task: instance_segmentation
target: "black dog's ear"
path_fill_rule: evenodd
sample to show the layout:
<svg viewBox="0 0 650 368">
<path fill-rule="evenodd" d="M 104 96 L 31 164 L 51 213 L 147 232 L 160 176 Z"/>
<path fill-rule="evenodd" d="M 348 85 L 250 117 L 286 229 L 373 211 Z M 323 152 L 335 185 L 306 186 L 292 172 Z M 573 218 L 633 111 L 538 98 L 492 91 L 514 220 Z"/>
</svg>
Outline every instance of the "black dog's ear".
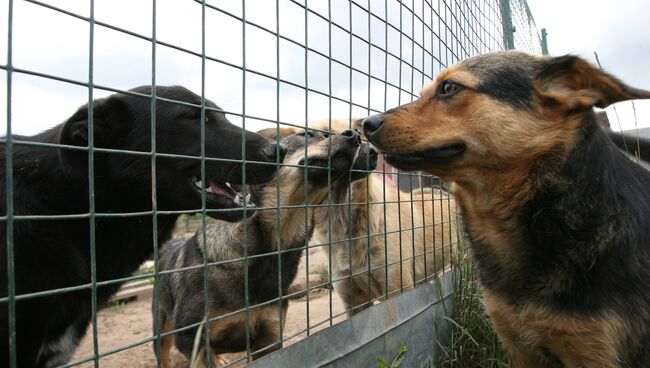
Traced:
<svg viewBox="0 0 650 368">
<path fill-rule="evenodd" d="M 650 99 L 650 91 L 638 89 L 628 86 L 616 78 L 593 66 L 582 58 L 572 55 L 566 55 L 547 59 L 544 64 L 536 79 L 536 85 L 539 91 L 542 101 L 562 106 L 565 111 L 585 110 L 594 107 L 604 108 L 617 102 L 635 99 Z"/>
<path fill-rule="evenodd" d="M 111 143 L 120 138 L 128 128 L 130 120 L 129 112 L 122 100 L 117 95 L 93 101 L 93 137 L 94 147 L 111 148 Z M 89 107 L 86 105 L 81 107 L 64 123 L 59 136 L 59 144 L 66 145 L 88 147 L 88 131 Z M 71 173 L 78 172 L 83 173 L 87 171 L 88 151 L 60 148 L 60 158 L 66 172 Z"/>
</svg>

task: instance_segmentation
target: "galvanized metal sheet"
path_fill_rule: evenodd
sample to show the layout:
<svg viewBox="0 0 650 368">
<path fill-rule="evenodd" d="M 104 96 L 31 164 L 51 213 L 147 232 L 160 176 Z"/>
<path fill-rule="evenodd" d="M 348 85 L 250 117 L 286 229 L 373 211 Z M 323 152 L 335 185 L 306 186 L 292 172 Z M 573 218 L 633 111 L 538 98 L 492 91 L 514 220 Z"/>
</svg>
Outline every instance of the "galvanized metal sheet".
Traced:
<svg viewBox="0 0 650 368">
<path fill-rule="evenodd" d="M 317 333 L 295 344 L 264 357 L 252 363 L 250 367 L 278 368 L 293 367 L 334 367 L 341 368 L 376 367 L 378 358 L 383 357 L 389 364 L 399 351 L 400 345 L 404 344 L 407 350 L 401 367 L 429 367 L 434 360 L 440 345 L 445 346 L 451 330 L 451 324 L 445 317 L 450 317 L 454 307 L 453 288 L 454 272 L 448 272 L 436 280 L 374 306 L 349 319 Z"/>
</svg>

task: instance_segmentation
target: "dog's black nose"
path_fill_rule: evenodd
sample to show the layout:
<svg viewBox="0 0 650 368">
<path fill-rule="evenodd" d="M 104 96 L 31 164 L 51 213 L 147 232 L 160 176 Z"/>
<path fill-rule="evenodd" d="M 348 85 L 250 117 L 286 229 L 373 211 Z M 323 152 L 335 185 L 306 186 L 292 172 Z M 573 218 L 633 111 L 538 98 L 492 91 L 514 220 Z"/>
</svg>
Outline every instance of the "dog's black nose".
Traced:
<svg viewBox="0 0 650 368">
<path fill-rule="evenodd" d="M 272 161 L 279 162 L 283 162 L 284 159 L 287 152 L 287 146 L 282 143 L 277 144 L 272 144 L 265 148 L 264 151 L 268 158 Z"/>
<path fill-rule="evenodd" d="M 341 135 L 347 137 L 352 140 L 356 141 L 356 143 L 360 145 L 361 143 L 361 139 L 360 134 L 353 130 L 346 130 L 342 132 Z"/>
<path fill-rule="evenodd" d="M 366 117 L 363 121 L 364 132 L 367 138 L 371 138 L 372 134 L 380 130 L 384 123 L 384 116 L 381 114 L 377 114 Z"/>
</svg>

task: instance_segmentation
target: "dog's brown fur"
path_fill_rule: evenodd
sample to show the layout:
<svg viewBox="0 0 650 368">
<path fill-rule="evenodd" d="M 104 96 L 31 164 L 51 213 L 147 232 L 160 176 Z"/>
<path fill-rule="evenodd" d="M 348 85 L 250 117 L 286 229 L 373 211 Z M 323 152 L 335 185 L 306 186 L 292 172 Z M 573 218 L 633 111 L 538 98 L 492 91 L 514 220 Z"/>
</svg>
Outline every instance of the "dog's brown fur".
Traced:
<svg viewBox="0 0 650 368">
<path fill-rule="evenodd" d="M 369 140 L 385 153 L 388 162 L 402 168 L 425 170 L 446 180 L 459 203 L 484 291 L 486 309 L 514 367 L 546 367 L 555 359 L 569 367 L 638 367 L 650 365 L 650 233 L 647 229 L 650 175 L 622 155 L 597 124 L 592 108 L 636 98 L 650 98 L 650 92 L 629 87 L 577 57 L 538 57 L 516 52 L 500 52 L 472 58 L 447 69 L 432 83 L 423 89 L 419 100 L 364 120 L 364 128 Z"/>
<path fill-rule="evenodd" d="M 446 192 L 435 190 L 430 194 L 418 195 L 399 191 L 396 187 L 385 183 L 382 174 L 371 174 L 354 181 L 350 187 L 346 181 L 340 181 L 331 187 L 330 207 L 315 209 L 315 229 L 311 245 L 334 243 L 326 250 L 331 256 L 332 279 L 335 289 L 343 301 L 349 314 L 353 315 L 371 306 L 373 302 L 411 289 L 424 281 L 429 280 L 451 262 L 457 243 L 457 234 L 455 201 Z M 345 119 L 310 123 L 311 128 L 339 132 L 349 128 L 350 122 Z M 358 129 L 361 120 L 353 120 L 353 128 Z"/>
</svg>

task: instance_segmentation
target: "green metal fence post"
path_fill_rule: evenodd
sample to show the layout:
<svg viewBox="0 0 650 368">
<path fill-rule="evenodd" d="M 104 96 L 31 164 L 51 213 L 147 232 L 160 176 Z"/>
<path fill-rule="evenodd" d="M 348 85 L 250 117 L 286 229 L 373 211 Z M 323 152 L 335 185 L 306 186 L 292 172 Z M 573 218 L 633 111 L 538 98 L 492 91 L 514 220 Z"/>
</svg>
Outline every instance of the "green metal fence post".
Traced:
<svg viewBox="0 0 650 368">
<path fill-rule="evenodd" d="M 542 38 L 541 42 L 542 52 L 543 55 L 549 55 L 547 40 L 547 33 L 546 28 L 542 28 L 541 32 Z"/>
<path fill-rule="evenodd" d="M 515 29 L 513 25 L 512 19 L 512 15 L 510 5 L 510 0 L 500 0 L 500 8 L 501 20 L 503 31 L 503 45 L 505 49 L 509 50 L 515 48 L 514 41 L 514 35 Z"/>
</svg>

